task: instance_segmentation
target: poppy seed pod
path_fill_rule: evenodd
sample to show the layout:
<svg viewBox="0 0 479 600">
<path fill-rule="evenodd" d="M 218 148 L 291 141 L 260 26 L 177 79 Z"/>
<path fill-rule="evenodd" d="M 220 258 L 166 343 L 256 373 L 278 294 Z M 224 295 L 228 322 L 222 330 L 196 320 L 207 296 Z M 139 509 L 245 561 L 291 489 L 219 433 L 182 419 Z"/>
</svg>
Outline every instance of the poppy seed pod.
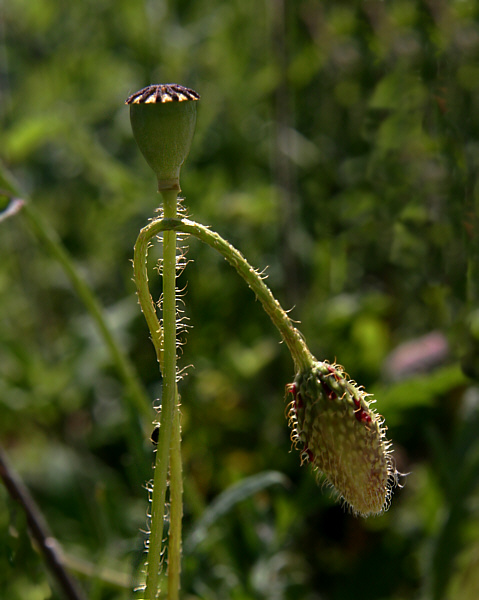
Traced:
<svg viewBox="0 0 479 600">
<path fill-rule="evenodd" d="M 180 170 L 189 153 L 196 123 L 196 102 L 201 97 L 195 91 L 177 84 L 161 84 L 148 86 L 132 95 L 126 100 L 126 104 L 130 106 L 130 119 L 134 137 L 145 159 L 157 176 L 159 191 L 170 190 L 180 190 Z"/>
<path fill-rule="evenodd" d="M 287 391 L 294 396 L 288 411 L 289 423 L 292 428 L 292 441 L 301 453 L 301 462 L 309 462 L 324 475 L 326 481 L 355 513 L 364 516 L 380 513 L 388 507 L 392 488 L 397 482 L 397 474 L 391 454 L 390 443 L 386 440 L 383 419 L 370 406 L 369 395 L 347 378 L 341 366 L 317 361 L 307 370 L 298 374 L 293 383 L 287 386 Z"/>
</svg>

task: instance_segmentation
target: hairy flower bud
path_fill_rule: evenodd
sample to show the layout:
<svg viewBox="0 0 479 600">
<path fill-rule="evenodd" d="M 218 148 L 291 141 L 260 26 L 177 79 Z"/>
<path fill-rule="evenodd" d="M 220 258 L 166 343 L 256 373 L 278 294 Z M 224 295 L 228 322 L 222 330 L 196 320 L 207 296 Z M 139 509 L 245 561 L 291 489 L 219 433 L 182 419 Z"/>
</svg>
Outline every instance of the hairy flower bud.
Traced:
<svg viewBox="0 0 479 600">
<path fill-rule="evenodd" d="M 146 87 L 129 97 L 126 102 L 130 107 L 130 119 L 134 137 L 145 159 L 158 178 L 158 190 L 180 190 L 179 180 L 181 167 L 188 156 L 194 133 L 196 122 L 196 102 L 201 97 L 195 91 L 177 84 L 159 84 Z"/>
<path fill-rule="evenodd" d="M 293 431 L 291 437 L 295 447 L 300 450 L 302 462 L 310 462 L 324 475 L 326 480 L 354 513 L 364 516 L 379 513 L 388 508 L 393 484 L 397 483 L 397 476 L 390 450 L 390 442 L 386 441 L 383 420 L 370 406 L 369 396 L 353 382 L 349 381 L 341 366 L 317 361 L 306 371 L 298 373 L 294 382 L 285 388 L 294 396 L 288 411 L 289 423 Z"/>
</svg>

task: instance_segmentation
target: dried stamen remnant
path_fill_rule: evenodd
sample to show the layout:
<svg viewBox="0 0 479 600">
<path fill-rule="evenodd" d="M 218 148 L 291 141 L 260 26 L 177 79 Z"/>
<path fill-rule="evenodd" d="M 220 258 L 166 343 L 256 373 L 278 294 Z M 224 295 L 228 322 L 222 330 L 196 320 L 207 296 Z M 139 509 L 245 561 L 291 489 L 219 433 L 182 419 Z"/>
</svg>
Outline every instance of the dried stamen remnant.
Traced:
<svg viewBox="0 0 479 600">
<path fill-rule="evenodd" d="M 322 362 L 316 362 L 306 371 L 297 375 L 294 383 L 286 387 L 287 391 L 293 395 L 288 414 L 294 444 L 300 452 L 302 462 L 308 461 L 324 475 L 326 480 L 353 511 L 364 516 L 380 513 L 388 507 L 392 486 L 396 483 L 397 475 L 391 455 L 390 444 L 385 437 L 386 429 L 381 418 L 370 406 L 368 395 L 353 382 L 349 381 L 341 367 Z"/>
<path fill-rule="evenodd" d="M 151 104 L 173 102 L 178 102 L 199 100 L 200 96 L 196 91 L 177 84 L 160 84 L 156 85 L 150 85 L 129 96 L 125 103 L 128 104 Z"/>
</svg>

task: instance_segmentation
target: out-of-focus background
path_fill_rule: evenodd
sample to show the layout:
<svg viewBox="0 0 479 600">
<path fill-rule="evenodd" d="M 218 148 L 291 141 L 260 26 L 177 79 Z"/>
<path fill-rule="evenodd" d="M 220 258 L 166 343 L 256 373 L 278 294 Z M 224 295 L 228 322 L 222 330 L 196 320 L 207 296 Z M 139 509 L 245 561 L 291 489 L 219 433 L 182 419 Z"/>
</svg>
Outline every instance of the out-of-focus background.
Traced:
<svg viewBox="0 0 479 600">
<path fill-rule="evenodd" d="M 178 82 L 200 92 L 196 137 L 181 179 L 188 213 L 232 241 L 259 270 L 267 266 L 268 284 L 297 321 L 316 357 L 338 362 L 377 399 L 377 408 L 385 417 L 399 470 L 409 473 L 384 516 L 358 520 L 334 502 L 291 448 L 285 417 L 284 387 L 294 376 L 291 359 L 252 293 L 221 258 L 194 240 L 187 240 L 189 265 L 180 279 L 190 329 L 179 366 L 193 365 L 181 383 L 185 490 L 185 553 L 182 588 L 187 600 L 347 600 L 474 599 L 479 597 L 479 387 L 478 236 L 479 104 L 479 5 L 473 0 L 324 0 L 238 0 L 126 1 L 3 0 L 0 4 L 0 156 L 45 224 L 54 230 L 103 306 L 110 326 L 139 373 L 152 403 L 162 389 L 154 353 L 135 295 L 131 263 L 135 238 L 159 205 L 153 176 L 132 139 L 125 97 L 150 83 Z M 131 598 L 129 579 L 141 563 L 147 499 L 144 483 L 150 478 L 153 453 L 109 353 L 61 265 L 21 212 L 0 223 L 0 437 L 13 465 L 31 490 L 90 600 Z M 0 485 L 0 597 L 10 600 L 48 600 L 62 597 L 27 535 L 24 515 Z M 279 481 L 242 500 L 231 488 L 251 476 Z M 158 297 L 162 283 L 152 268 L 152 288 Z M 229 489 L 224 505 L 211 504 Z M 152 267 L 160 252 L 151 250 Z"/>
</svg>

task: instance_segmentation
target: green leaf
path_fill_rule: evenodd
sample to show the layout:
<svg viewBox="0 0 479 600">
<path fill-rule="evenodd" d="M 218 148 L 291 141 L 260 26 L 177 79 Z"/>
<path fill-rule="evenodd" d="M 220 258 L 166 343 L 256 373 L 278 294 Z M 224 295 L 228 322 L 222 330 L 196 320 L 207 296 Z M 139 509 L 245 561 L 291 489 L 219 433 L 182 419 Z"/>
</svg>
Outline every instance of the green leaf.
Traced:
<svg viewBox="0 0 479 600">
<path fill-rule="evenodd" d="M 264 489 L 273 485 L 281 485 L 287 488 L 290 484 L 289 479 L 281 473 L 276 471 L 265 471 L 249 477 L 233 485 L 215 499 L 208 508 L 187 537 L 184 545 L 185 553 L 192 553 L 195 549 L 206 537 L 209 529 L 213 524 L 230 511 L 236 505 L 247 498 Z"/>
</svg>

